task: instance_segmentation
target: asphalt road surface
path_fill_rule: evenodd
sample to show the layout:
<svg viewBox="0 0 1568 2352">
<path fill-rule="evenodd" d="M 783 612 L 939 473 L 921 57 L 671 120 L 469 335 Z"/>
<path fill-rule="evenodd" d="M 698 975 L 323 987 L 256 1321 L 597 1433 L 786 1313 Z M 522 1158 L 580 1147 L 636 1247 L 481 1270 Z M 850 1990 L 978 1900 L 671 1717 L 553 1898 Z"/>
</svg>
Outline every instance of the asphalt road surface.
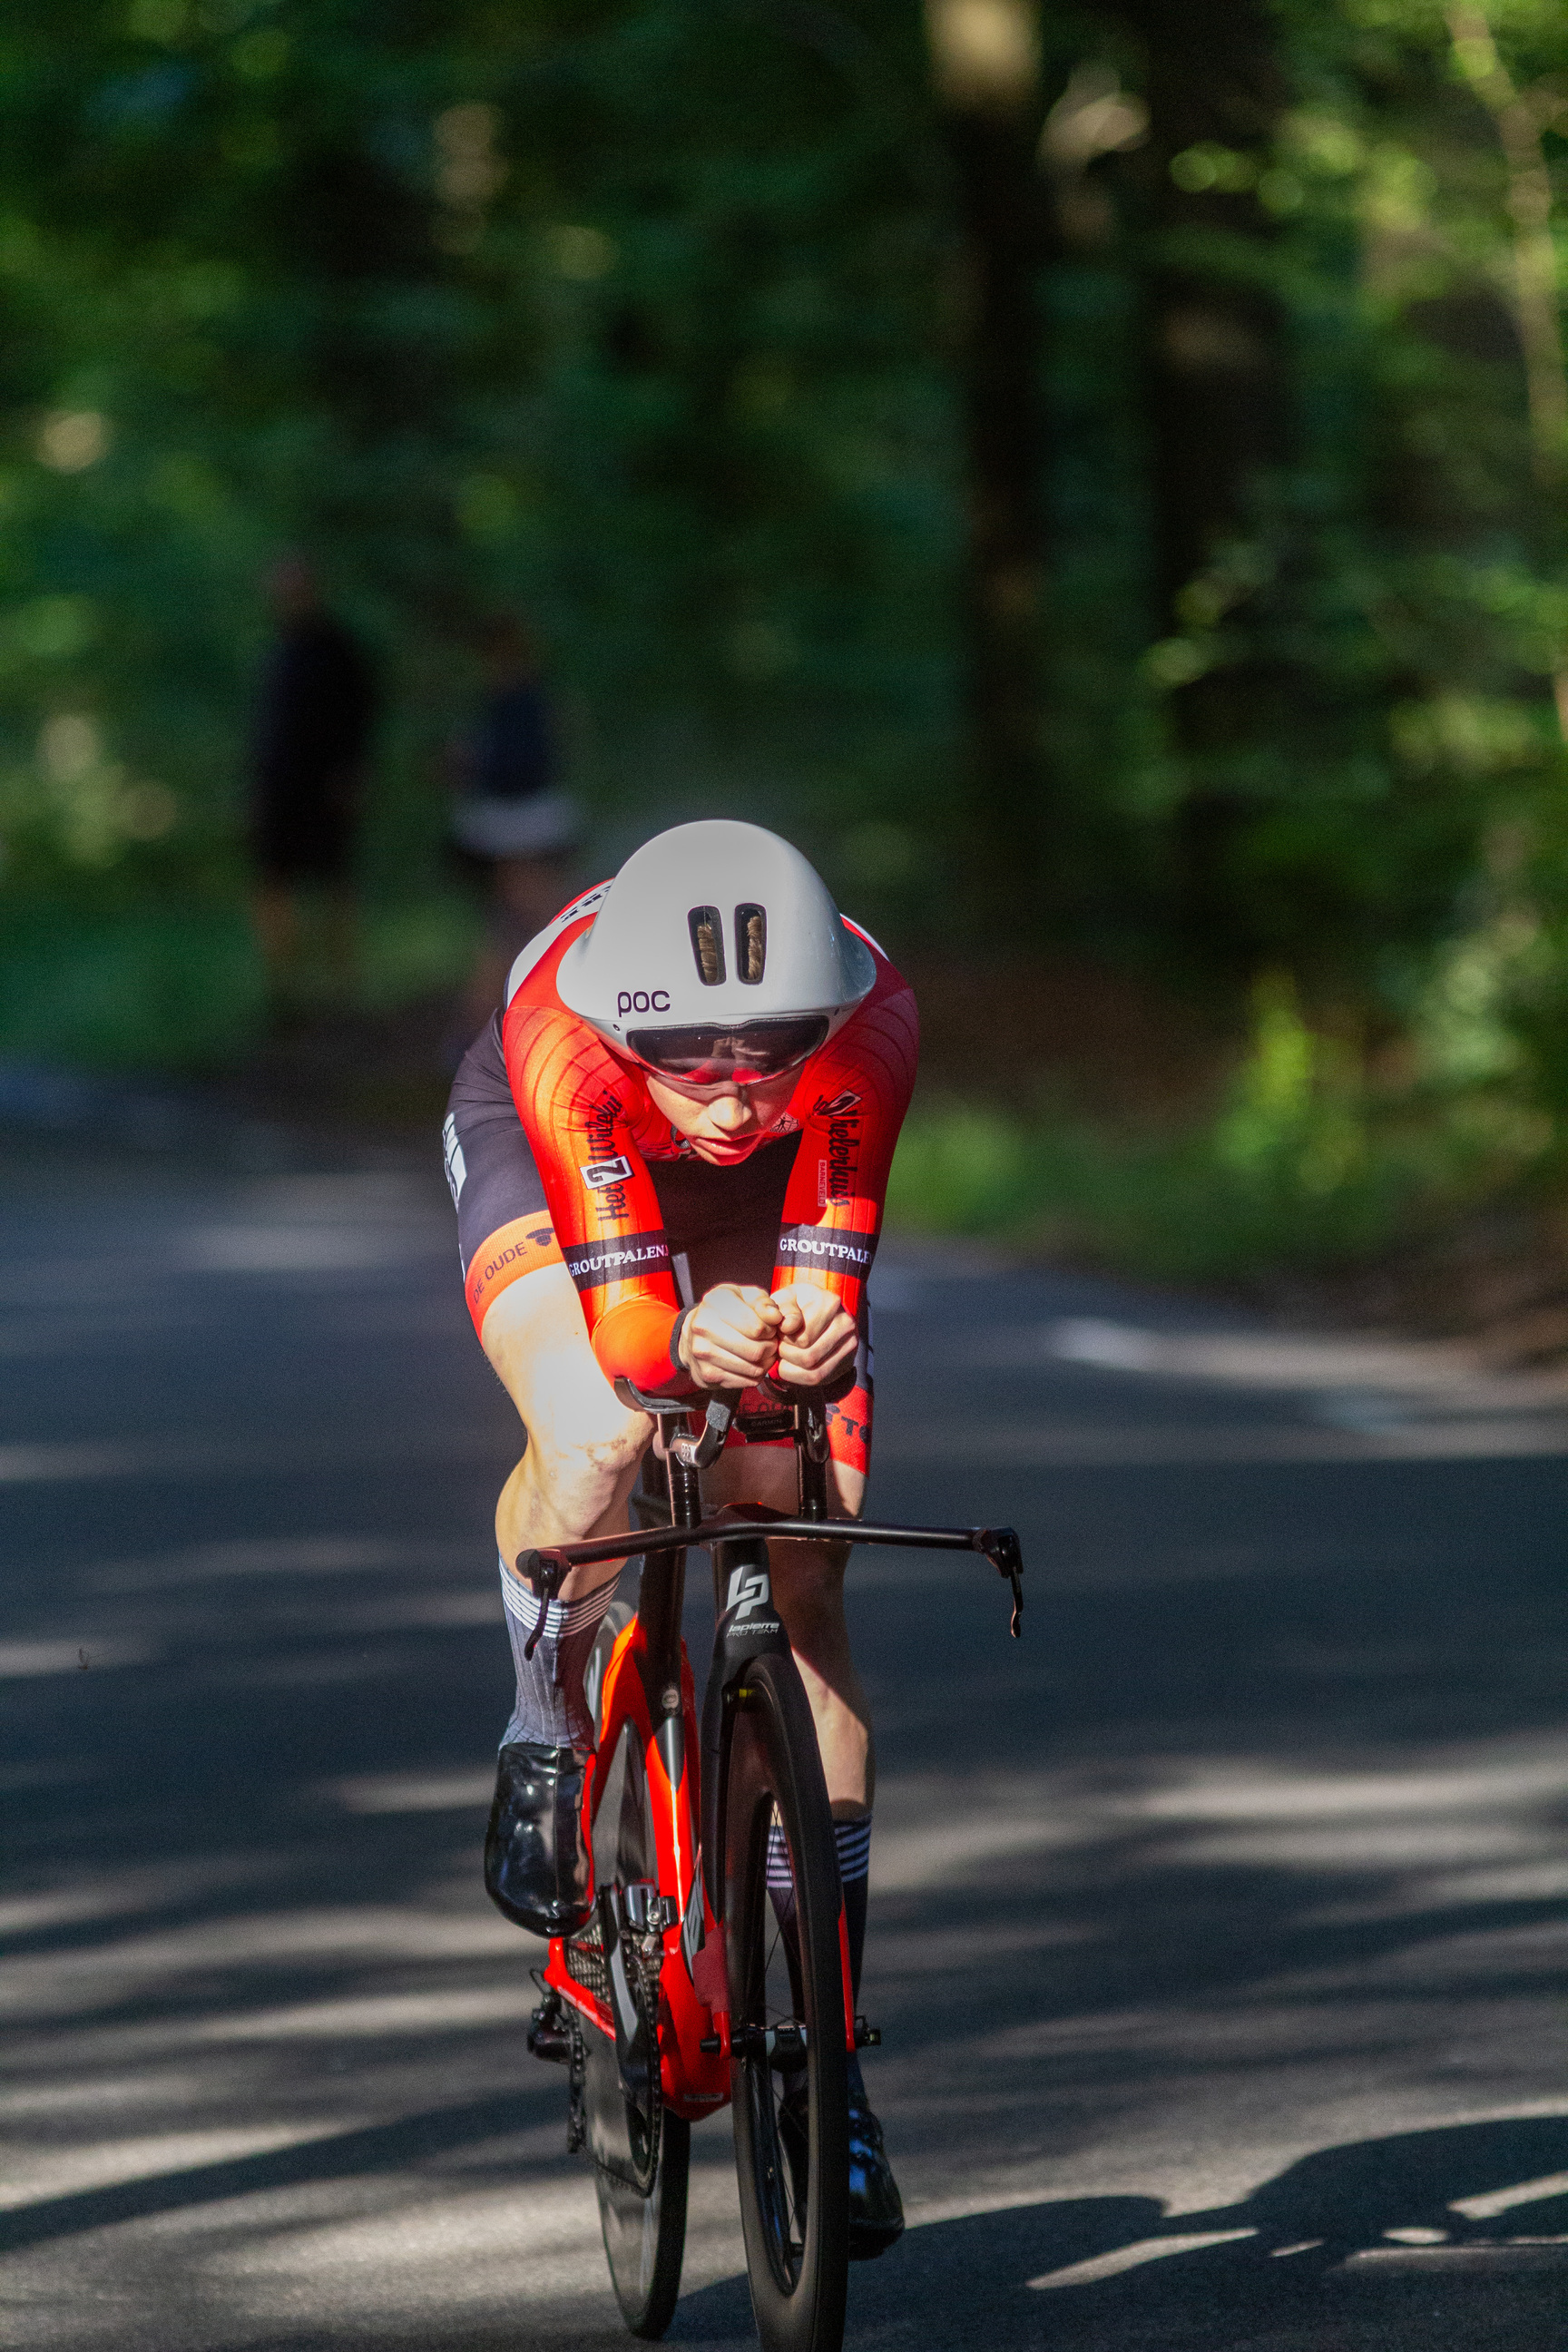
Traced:
<svg viewBox="0 0 1568 2352">
<path fill-rule="evenodd" d="M 878 1509 L 887 1516 L 1016 1521 L 1029 1567 L 1025 1641 L 1008 1642 L 1005 1589 L 982 1563 L 867 1553 L 851 1570 L 857 1643 L 877 1705 L 882 1762 L 864 2006 L 886 2036 L 867 2063 L 911 2221 L 900 2248 L 851 2277 L 850 2345 L 1078 2352 L 1542 2352 L 1568 2345 L 1567 1588 L 1568 1417 L 1552 1381 L 1474 1379 L 1439 1352 L 1284 1339 L 1233 1313 L 1080 1278 L 889 1245 L 878 1270 Z M 14 1143 L 0 1163 L 0 1465 L 7 2135 L 0 2217 L 5 2343 L 84 2352 L 582 2352 L 621 2345 L 585 2163 L 563 2153 L 563 2080 L 523 2050 L 534 1947 L 490 1910 L 478 1879 L 484 1811 L 510 1681 L 489 1525 L 516 1429 L 465 1321 L 440 1176 L 395 1160 L 308 1164 L 196 1138 L 141 1158 Z M 697 2131 L 686 2287 L 669 2340 L 716 2347 L 752 2343 L 727 2117 Z"/>
</svg>

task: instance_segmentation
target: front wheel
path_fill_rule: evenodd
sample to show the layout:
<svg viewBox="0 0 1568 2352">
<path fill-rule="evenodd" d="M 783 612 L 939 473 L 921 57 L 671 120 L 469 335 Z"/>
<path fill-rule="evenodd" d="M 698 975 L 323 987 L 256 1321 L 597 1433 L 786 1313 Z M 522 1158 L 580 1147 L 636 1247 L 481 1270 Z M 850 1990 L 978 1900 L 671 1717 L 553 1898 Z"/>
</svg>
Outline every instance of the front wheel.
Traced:
<svg viewBox="0 0 1568 2352">
<path fill-rule="evenodd" d="M 848 2154 L 844 1997 L 839 1937 L 840 1889 L 831 1815 L 809 1706 L 792 1658 L 765 1654 L 750 1661 L 732 1702 L 724 1799 L 724 1913 L 731 2013 L 733 2122 L 742 2214 L 754 2317 L 763 2352 L 840 2352 L 845 2315 L 848 2252 Z M 770 1848 L 778 1905 L 769 1897 Z"/>
</svg>

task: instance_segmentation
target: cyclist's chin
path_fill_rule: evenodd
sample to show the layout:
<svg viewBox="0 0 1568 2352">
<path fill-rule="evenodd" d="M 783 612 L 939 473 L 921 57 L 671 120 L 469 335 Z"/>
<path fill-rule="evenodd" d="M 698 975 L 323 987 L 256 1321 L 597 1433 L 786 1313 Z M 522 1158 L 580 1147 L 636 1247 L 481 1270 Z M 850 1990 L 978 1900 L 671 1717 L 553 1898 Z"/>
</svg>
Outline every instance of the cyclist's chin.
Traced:
<svg viewBox="0 0 1568 2352">
<path fill-rule="evenodd" d="M 710 1164 L 721 1166 L 736 1164 L 750 1157 L 763 1139 L 762 1132 L 754 1130 L 742 1137 L 731 1139 L 695 1135 L 690 1139 L 695 1154 Z"/>
</svg>

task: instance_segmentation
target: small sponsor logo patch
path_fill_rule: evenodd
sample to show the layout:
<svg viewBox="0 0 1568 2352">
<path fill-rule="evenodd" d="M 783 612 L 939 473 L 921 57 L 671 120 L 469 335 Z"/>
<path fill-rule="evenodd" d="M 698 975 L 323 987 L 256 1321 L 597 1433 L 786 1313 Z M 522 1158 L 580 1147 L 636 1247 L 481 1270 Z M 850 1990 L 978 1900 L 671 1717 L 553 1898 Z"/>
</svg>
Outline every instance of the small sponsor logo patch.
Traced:
<svg viewBox="0 0 1568 2352">
<path fill-rule="evenodd" d="M 606 1283 L 635 1278 L 648 1268 L 669 1272 L 669 1255 L 663 1234 L 635 1234 L 617 1240 L 576 1246 L 563 1253 L 565 1265 L 580 1290 L 603 1286 Z"/>
<path fill-rule="evenodd" d="M 813 1262 L 838 1269 L 852 1269 L 858 1273 L 869 1267 L 874 1253 L 872 1242 L 847 1233 L 820 1232 L 808 1227 L 796 1227 L 783 1232 L 776 1248 L 779 1261 Z"/>
<path fill-rule="evenodd" d="M 625 1154 L 618 1155 L 593 1161 L 583 1166 L 580 1172 L 585 1187 L 596 1191 L 604 1190 L 628 1180 L 632 1172 L 629 1160 Z"/>
</svg>

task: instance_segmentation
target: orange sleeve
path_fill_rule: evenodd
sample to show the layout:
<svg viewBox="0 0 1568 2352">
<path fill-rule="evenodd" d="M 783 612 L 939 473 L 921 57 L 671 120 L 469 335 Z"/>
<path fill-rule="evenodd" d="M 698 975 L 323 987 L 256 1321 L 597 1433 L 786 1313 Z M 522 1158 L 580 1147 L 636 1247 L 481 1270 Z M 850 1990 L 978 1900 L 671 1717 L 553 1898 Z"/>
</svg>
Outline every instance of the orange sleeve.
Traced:
<svg viewBox="0 0 1568 2352">
<path fill-rule="evenodd" d="M 679 1393 L 694 1385 L 670 1355 L 670 1340 L 680 1307 L 655 1188 L 637 1139 L 658 1125 L 643 1085 L 590 1026 L 561 1004 L 553 985 L 559 959 L 592 917 L 566 928 L 508 1003 L 501 1035 L 511 1092 L 539 1168 L 556 1237 L 578 1290 L 594 1352 L 607 1379 L 625 1376 L 648 1391 Z"/>
<path fill-rule="evenodd" d="M 773 1279 L 775 1289 L 805 1280 L 837 1292 L 847 1312 L 857 1317 L 877 1244 L 893 1150 L 910 1098 L 918 1059 L 919 1026 L 913 992 L 887 959 L 876 950 L 878 976 L 871 992 L 849 1021 L 806 1066 L 790 1108 L 803 1133 L 784 1201 Z"/>
</svg>

